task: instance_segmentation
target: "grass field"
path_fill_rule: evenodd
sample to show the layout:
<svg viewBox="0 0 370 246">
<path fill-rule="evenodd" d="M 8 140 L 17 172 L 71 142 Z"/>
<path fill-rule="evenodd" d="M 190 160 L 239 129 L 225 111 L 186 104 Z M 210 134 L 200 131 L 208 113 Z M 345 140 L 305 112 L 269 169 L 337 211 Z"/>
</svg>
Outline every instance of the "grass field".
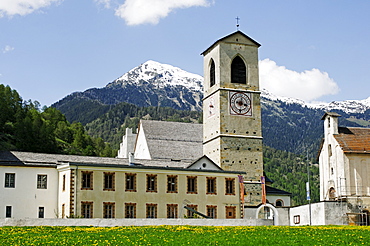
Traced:
<svg viewBox="0 0 370 246">
<path fill-rule="evenodd" d="M 252 245 L 256 246 L 261 245 L 370 245 L 370 227 L 348 226 L 326 226 L 298 227 L 276 226 L 242 227 L 227 227 L 173 226 L 153 226 L 131 227 L 50 227 L 43 226 L 39 227 L 0 227 L 0 245 Z"/>
</svg>

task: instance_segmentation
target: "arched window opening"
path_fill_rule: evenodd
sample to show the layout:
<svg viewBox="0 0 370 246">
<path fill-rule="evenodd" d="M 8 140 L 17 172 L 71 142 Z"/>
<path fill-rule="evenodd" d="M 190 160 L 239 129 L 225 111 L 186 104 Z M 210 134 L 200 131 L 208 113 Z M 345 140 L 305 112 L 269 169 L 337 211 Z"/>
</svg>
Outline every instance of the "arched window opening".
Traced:
<svg viewBox="0 0 370 246">
<path fill-rule="evenodd" d="M 283 207 L 284 205 L 283 201 L 279 199 L 278 201 L 277 199 L 275 205 L 276 203 L 276 207 Z"/>
<path fill-rule="evenodd" d="M 211 59 L 210 70 L 210 87 L 213 87 L 211 86 L 215 85 L 215 64 L 213 60 L 214 59 Z"/>
<path fill-rule="evenodd" d="M 246 84 L 246 67 L 244 61 L 238 56 L 236 56 L 233 60 L 231 66 L 231 82 L 234 83 Z"/>
</svg>

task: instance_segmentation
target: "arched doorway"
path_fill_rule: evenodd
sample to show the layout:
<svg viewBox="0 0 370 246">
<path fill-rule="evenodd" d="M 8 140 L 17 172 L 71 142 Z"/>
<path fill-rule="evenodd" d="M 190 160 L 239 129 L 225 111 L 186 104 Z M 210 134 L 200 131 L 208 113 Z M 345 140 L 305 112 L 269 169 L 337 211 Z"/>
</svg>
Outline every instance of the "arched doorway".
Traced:
<svg viewBox="0 0 370 246">
<path fill-rule="evenodd" d="M 262 208 L 267 208 L 271 210 L 272 210 L 273 214 L 272 214 L 274 222 L 274 225 L 279 225 L 278 218 L 278 212 L 276 208 L 270 204 L 262 204 L 257 208 L 256 215 L 256 219 L 259 219 L 259 214 Z"/>
</svg>

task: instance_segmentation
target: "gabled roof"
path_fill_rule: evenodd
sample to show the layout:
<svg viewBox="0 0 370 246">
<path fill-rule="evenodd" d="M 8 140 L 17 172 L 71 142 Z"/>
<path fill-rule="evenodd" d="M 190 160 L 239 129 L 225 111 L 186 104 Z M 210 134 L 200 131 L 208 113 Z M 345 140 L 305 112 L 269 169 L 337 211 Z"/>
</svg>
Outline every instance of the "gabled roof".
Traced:
<svg viewBox="0 0 370 246">
<path fill-rule="evenodd" d="M 202 124 L 195 124 L 176 122 L 142 120 L 141 122 L 146 138 L 150 154 L 153 159 L 164 159 L 162 158 L 178 160 L 195 160 L 202 156 L 202 134 L 203 128 Z"/>
<path fill-rule="evenodd" d="M 243 36 L 248 39 L 258 47 L 259 47 L 262 45 L 260 44 L 242 32 L 238 30 L 239 31 L 237 31 L 226 36 L 218 40 L 214 43 L 208 48 L 203 52 L 200 54 L 203 55 L 206 53 L 220 42 L 221 42 L 230 37 L 237 34 L 241 34 Z"/>
<path fill-rule="evenodd" d="M 188 166 L 185 168 L 190 169 L 194 169 L 195 166 L 201 162 L 207 161 L 208 162 L 212 165 L 207 167 L 203 167 L 200 169 L 211 170 L 216 170 L 214 169 L 220 170 L 224 170 L 216 164 L 209 158 L 205 155 L 201 157 L 192 163 Z"/>
<path fill-rule="evenodd" d="M 336 140 L 342 149 L 344 153 L 359 153 L 370 154 L 370 128 L 348 127 L 339 127 L 338 130 L 338 134 L 333 135 Z"/>
<path fill-rule="evenodd" d="M 342 116 L 334 112 L 325 112 L 325 113 L 321 119 L 322 120 L 323 120 L 327 117 L 326 116 L 336 117 L 340 117 Z"/>
</svg>

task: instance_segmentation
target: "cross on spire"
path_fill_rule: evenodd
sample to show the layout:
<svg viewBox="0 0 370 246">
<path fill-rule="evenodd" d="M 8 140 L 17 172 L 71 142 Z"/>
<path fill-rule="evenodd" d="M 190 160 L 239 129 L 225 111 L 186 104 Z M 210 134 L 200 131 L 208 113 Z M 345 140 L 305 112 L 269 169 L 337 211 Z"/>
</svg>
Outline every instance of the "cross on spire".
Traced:
<svg viewBox="0 0 370 246">
<path fill-rule="evenodd" d="M 238 31 L 239 29 L 239 22 L 240 18 L 238 16 L 234 19 L 236 19 L 236 25 Z"/>
</svg>

